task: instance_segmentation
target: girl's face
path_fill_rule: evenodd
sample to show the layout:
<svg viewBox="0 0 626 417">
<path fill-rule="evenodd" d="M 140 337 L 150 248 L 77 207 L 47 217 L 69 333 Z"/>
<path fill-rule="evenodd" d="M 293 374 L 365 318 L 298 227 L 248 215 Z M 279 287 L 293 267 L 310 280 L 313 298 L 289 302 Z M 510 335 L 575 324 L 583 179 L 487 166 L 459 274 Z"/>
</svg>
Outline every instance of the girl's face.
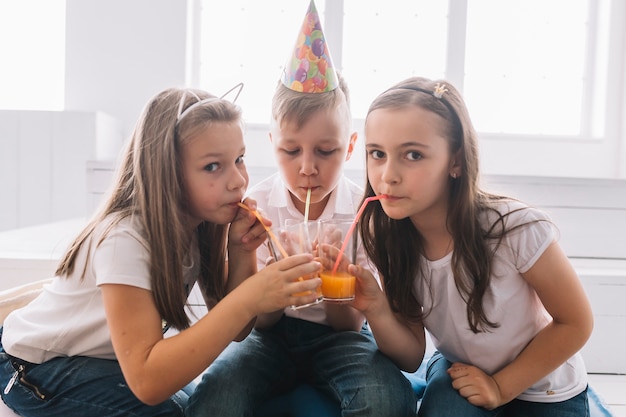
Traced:
<svg viewBox="0 0 626 417">
<path fill-rule="evenodd" d="M 243 159 L 245 148 L 241 126 L 236 122 L 217 122 L 202 130 L 183 144 L 181 149 L 182 167 L 184 179 L 184 188 L 186 193 L 191 226 L 194 227 L 203 221 L 209 221 L 218 224 L 225 224 L 233 221 L 238 209 L 237 203 L 242 200 L 249 181 L 248 174 Z"/>
<path fill-rule="evenodd" d="M 331 193 L 338 183 L 342 170 L 343 163 L 350 157 L 356 138 L 356 133 L 348 138 L 345 118 L 340 112 L 329 110 L 321 110 L 313 114 L 298 130 L 294 122 L 285 122 L 281 129 L 276 126 L 272 126 L 271 138 L 276 158 L 281 174 L 287 185 L 296 208 L 304 214 L 307 191 L 310 187 L 311 193 L 310 219 L 315 219 L 321 215 Z"/>
<path fill-rule="evenodd" d="M 459 170 L 449 148 L 449 142 L 443 135 L 445 122 L 439 115 L 417 106 L 391 109 L 382 108 L 374 110 L 368 115 L 365 128 L 368 179 L 376 194 L 387 194 L 391 198 L 381 200 L 382 208 L 389 217 L 395 219 L 411 218 L 416 227 L 425 226 L 447 214 L 449 178 L 452 172 L 458 174 Z"/>
</svg>

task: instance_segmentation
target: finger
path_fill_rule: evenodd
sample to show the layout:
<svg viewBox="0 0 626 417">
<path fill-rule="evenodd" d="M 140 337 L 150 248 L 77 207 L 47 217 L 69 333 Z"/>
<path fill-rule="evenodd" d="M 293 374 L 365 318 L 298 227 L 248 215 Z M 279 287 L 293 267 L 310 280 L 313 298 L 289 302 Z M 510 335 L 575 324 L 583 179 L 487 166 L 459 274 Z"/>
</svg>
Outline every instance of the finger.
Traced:
<svg viewBox="0 0 626 417">
<path fill-rule="evenodd" d="M 251 210 L 253 211 L 257 210 L 257 204 L 256 200 L 249 197 L 247 197 L 241 202 L 245 205 Z"/>
<path fill-rule="evenodd" d="M 318 288 L 321 284 L 321 279 L 317 277 L 313 278 L 307 279 L 297 279 L 293 281 L 287 286 L 287 290 L 292 294 L 299 294 L 309 292 L 314 290 Z"/>
<path fill-rule="evenodd" d="M 312 288 L 307 288 L 303 290 L 296 290 L 298 291 L 292 294 L 299 294 L 297 295 L 291 295 L 289 304 L 292 306 L 298 306 L 307 304 L 311 304 L 317 301 L 318 297 L 315 290 L 316 286 Z M 314 281 L 319 279 L 312 279 L 302 282 Z M 321 280 L 319 280 L 319 285 L 321 285 Z"/>
<path fill-rule="evenodd" d="M 276 267 L 279 271 L 287 271 L 292 269 L 298 266 L 316 263 L 319 267 L 319 262 L 313 262 L 313 255 L 309 254 L 296 254 L 280 260 L 275 263 Z M 312 271 L 308 271 L 307 273 L 314 272 Z"/>
</svg>

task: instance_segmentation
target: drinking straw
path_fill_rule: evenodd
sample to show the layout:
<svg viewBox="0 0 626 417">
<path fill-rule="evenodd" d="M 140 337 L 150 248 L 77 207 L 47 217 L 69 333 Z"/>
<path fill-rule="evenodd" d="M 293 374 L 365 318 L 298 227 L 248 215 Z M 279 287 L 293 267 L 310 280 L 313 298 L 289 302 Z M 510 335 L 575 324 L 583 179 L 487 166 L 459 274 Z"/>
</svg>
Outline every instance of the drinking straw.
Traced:
<svg viewBox="0 0 626 417">
<path fill-rule="evenodd" d="M 359 219 L 367 204 L 372 201 L 377 200 L 388 198 L 388 196 L 384 194 L 380 194 L 382 195 L 368 197 L 364 200 L 355 217 L 350 227 L 347 232 L 336 260 L 334 266 L 332 270 L 332 275 L 336 274 L 341 259 L 349 242 L 350 237 L 354 230 Z"/>
<path fill-rule="evenodd" d="M 308 187 L 307 192 L 305 207 L 304 217 L 304 221 L 305 225 L 308 221 L 309 217 L 309 211 L 311 196 L 311 188 L 309 188 Z"/>
<path fill-rule="evenodd" d="M 277 247 L 284 258 L 289 256 L 280 243 L 278 239 L 268 226 L 265 225 L 262 218 L 260 214 L 257 210 L 252 210 L 251 208 L 240 202 L 239 201 L 238 206 L 240 207 L 255 215 L 255 216 L 259 221 L 266 231 L 269 237 Z"/>
<path fill-rule="evenodd" d="M 305 238 L 307 243 L 311 241 L 308 226 L 309 212 L 311 197 L 311 188 L 307 188 L 307 194 L 305 206 L 304 221 L 304 230 Z M 302 240 L 302 235 L 301 238 Z"/>
</svg>

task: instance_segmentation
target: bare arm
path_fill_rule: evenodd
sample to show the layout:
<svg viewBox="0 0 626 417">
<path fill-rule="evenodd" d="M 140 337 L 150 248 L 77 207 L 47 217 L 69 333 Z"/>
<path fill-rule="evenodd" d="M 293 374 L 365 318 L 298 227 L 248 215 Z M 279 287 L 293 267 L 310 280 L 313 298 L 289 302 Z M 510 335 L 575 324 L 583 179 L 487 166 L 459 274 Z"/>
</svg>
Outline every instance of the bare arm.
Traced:
<svg viewBox="0 0 626 417">
<path fill-rule="evenodd" d="M 392 359 L 400 369 L 410 372 L 414 372 L 422 362 L 425 352 L 426 342 L 424 329 L 422 323 L 410 323 L 393 312 L 385 296 L 371 272 L 359 266 L 352 265 L 349 270 L 357 277 L 357 285 L 356 298 L 351 305 L 363 313 L 369 324 L 380 350 Z"/>
<path fill-rule="evenodd" d="M 584 290 L 576 273 L 557 242 L 553 242 L 530 270 L 522 275 L 535 290 L 547 310 L 554 320 L 540 331 L 515 360 L 490 377 L 483 374 L 475 368 L 462 364 L 454 364 L 449 373 L 453 379 L 453 386 L 474 405 L 491 409 L 511 401 L 536 382 L 554 370 L 582 348 L 591 334 L 593 323 L 591 307 Z M 471 379 L 480 381 L 480 387 L 472 386 Z"/>
<path fill-rule="evenodd" d="M 272 222 L 265 218 L 259 219 L 251 212 L 240 208 L 236 217 L 230 225 L 228 237 L 228 261 L 226 270 L 227 274 L 226 280 L 228 293 L 240 285 L 243 281 L 257 272 L 256 257 L 256 250 L 266 239 L 266 234 L 264 226 L 259 222 L 262 220 L 270 226 Z M 246 337 L 254 326 L 256 318 L 255 316 L 234 339 L 240 341 Z M 256 202 L 248 197 L 244 203 L 254 211 L 256 208 Z"/>
<path fill-rule="evenodd" d="M 222 351 L 243 329 L 258 314 L 283 308 L 288 305 L 311 302 L 314 296 L 295 297 L 290 294 L 309 291 L 320 283 L 319 279 L 297 282 L 296 277 L 318 270 L 320 265 L 312 260 L 312 256 L 302 255 L 292 257 L 279 262 L 247 279 L 220 301 L 203 317 L 189 328 L 172 337 L 164 339 L 161 332 L 161 320 L 151 292 L 140 288 L 115 284 L 106 284 L 101 286 L 104 303 L 113 346 L 125 378 L 134 394 L 146 404 L 157 404 L 167 399 L 207 368 Z"/>
</svg>

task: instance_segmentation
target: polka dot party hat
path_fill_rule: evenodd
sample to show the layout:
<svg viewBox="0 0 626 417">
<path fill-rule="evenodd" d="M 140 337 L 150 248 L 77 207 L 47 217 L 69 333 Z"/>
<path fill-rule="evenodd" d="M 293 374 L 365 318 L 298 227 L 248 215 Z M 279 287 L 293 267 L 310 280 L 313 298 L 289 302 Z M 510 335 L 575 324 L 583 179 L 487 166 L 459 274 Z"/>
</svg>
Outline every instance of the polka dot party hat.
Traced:
<svg viewBox="0 0 626 417">
<path fill-rule="evenodd" d="M 331 91 L 338 87 L 339 82 L 322 29 L 318 13 L 313 0 L 311 0 L 293 51 L 284 68 L 281 80 L 283 84 L 291 90 L 308 93 L 319 93 Z"/>
</svg>

